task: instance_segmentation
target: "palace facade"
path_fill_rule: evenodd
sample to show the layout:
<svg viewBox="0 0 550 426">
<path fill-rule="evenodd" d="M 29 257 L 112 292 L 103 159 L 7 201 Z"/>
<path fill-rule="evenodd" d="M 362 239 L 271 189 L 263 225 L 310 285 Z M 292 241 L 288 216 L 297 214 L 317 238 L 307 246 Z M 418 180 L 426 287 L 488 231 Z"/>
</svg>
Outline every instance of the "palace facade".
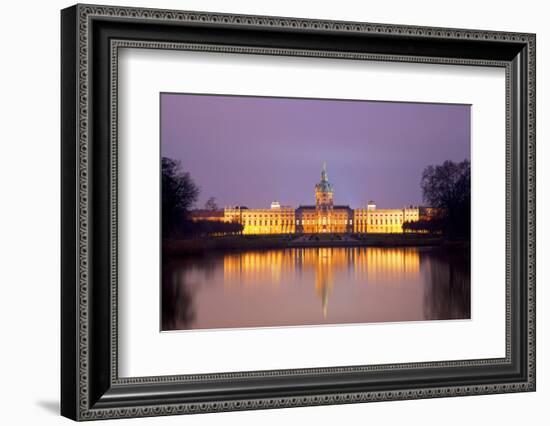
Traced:
<svg viewBox="0 0 550 426">
<path fill-rule="evenodd" d="M 301 233 L 305 234 L 324 233 L 403 233 L 403 223 L 421 220 L 420 208 L 414 207 L 399 209 L 378 209 L 373 201 L 369 202 L 366 208 L 353 209 L 348 205 L 334 205 L 334 189 L 328 178 L 325 163 L 322 170 L 320 182 L 315 185 L 315 205 L 302 205 L 296 208 L 282 206 L 277 202 L 272 203 L 270 209 L 250 209 L 244 206 L 230 207 L 218 212 L 206 212 L 199 214 L 197 210 L 192 214 L 193 220 L 215 220 L 240 223 L 243 227 L 243 234 L 290 234 Z"/>
</svg>

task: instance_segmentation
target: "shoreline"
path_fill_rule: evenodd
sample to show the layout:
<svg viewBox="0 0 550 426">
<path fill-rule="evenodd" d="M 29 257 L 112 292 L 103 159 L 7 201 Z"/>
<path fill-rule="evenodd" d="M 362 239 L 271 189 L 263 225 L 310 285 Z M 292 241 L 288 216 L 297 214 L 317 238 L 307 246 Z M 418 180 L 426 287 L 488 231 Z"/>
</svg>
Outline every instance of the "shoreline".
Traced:
<svg viewBox="0 0 550 426">
<path fill-rule="evenodd" d="M 163 254 L 171 256 L 183 255 L 202 254 L 213 251 L 235 251 L 301 248 L 355 247 L 430 247 L 438 246 L 452 248 L 461 248 L 469 246 L 469 241 L 449 241 L 440 236 L 416 234 L 376 234 L 355 236 L 343 235 L 323 235 L 315 234 L 298 236 L 285 234 L 281 235 L 260 236 L 256 235 L 238 236 L 229 236 L 189 239 L 166 239 L 162 241 L 162 248 Z"/>
</svg>

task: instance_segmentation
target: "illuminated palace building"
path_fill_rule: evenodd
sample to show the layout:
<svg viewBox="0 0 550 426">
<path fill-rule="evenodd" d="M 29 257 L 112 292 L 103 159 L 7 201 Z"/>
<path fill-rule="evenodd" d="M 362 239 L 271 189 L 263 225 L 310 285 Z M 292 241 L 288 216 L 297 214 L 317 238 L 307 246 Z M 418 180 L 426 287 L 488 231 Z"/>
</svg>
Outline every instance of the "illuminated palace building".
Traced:
<svg viewBox="0 0 550 426">
<path fill-rule="evenodd" d="M 281 206 L 278 202 L 273 202 L 270 209 L 250 209 L 244 206 L 225 208 L 222 215 L 220 210 L 217 220 L 228 222 L 237 222 L 243 225 L 243 234 L 284 234 L 343 233 L 403 233 L 403 223 L 416 221 L 420 220 L 420 208 L 388 209 L 377 209 L 374 202 L 369 202 L 366 208 L 353 209 L 346 205 L 335 205 L 333 185 L 328 181 L 326 163 L 322 169 L 320 182 L 315 185 L 315 205 L 302 205 L 297 208 Z M 208 220 L 202 213 L 194 217 Z M 210 215 L 217 213 L 213 211 Z"/>
</svg>

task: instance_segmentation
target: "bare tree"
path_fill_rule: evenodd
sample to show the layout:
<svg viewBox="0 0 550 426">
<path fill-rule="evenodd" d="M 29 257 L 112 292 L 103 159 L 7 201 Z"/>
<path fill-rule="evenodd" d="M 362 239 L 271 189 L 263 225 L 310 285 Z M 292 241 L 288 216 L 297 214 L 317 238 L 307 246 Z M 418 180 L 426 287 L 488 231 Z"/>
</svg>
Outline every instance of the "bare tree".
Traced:
<svg viewBox="0 0 550 426">
<path fill-rule="evenodd" d="M 441 223 L 444 233 L 451 237 L 462 238 L 469 238 L 470 234 L 470 211 L 471 201 L 470 178 L 470 161 L 465 160 L 459 163 L 455 163 L 451 161 L 446 161 L 440 165 L 426 167 L 422 175 L 421 185 L 423 193 L 424 200 L 429 206 L 441 209 L 442 214 Z"/>
<path fill-rule="evenodd" d="M 199 189 L 193 181 L 189 173 L 182 171 L 179 161 L 164 157 L 162 159 L 162 231 L 164 237 L 174 237 L 183 229 L 189 210 L 198 197 L 199 193 Z"/>
<path fill-rule="evenodd" d="M 218 210 L 218 205 L 217 205 L 215 197 L 210 197 L 206 202 L 204 207 L 206 211 L 207 210 L 213 211 Z"/>
</svg>

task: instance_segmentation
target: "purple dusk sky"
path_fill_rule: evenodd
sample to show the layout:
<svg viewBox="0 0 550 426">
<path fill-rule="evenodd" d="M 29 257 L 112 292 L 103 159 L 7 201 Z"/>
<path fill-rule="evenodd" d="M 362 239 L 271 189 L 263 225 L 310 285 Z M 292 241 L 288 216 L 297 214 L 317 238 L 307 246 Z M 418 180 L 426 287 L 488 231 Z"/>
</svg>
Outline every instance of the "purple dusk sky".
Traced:
<svg viewBox="0 0 550 426">
<path fill-rule="evenodd" d="M 319 181 L 323 161 L 327 162 L 328 177 L 334 188 L 334 202 L 356 208 L 365 206 L 368 200 L 374 200 L 379 208 L 400 208 L 404 206 L 422 204 L 420 181 L 423 169 L 428 165 L 441 163 L 446 160 L 459 161 L 470 158 L 470 105 L 462 105 L 251 97 L 206 95 L 170 94 L 162 93 L 161 98 L 161 155 L 181 161 L 182 170 L 188 171 L 201 191 L 196 207 L 202 207 L 209 197 L 215 197 L 219 206 L 245 205 L 251 208 L 267 208 L 273 200 L 292 206 L 314 203 L 314 185 Z"/>
</svg>

